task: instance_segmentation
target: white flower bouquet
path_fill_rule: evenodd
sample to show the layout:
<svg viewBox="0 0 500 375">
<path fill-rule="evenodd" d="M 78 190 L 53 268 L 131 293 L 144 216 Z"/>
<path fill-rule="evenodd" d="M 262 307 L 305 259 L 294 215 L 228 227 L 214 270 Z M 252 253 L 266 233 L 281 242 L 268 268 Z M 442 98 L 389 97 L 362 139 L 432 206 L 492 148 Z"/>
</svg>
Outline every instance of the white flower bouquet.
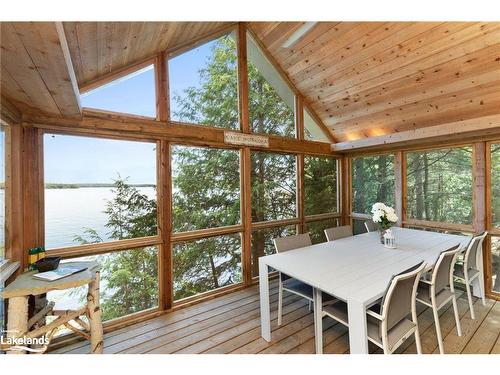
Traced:
<svg viewBox="0 0 500 375">
<path fill-rule="evenodd" d="M 398 217 L 395 212 L 394 208 L 387 206 L 384 203 L 378 202 L 372 206 L 372 218 L 373 222 L 378 224 L 381 231 L 383 231 L 389 228 L 398 221 Z"/>
</svg>

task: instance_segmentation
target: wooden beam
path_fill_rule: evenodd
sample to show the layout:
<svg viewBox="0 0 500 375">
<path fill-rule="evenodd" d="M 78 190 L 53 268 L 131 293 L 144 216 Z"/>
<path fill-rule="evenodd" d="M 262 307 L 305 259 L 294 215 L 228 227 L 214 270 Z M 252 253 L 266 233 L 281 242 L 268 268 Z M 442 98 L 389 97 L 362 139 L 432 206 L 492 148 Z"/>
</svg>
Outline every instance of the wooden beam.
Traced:
<svg viewBox="0 0 500 375">
<path fill-rule="evenodd" d="M 5 235 L 6 245 L 6 257 L 13 262 L 19 262 L 20 268 L 21 273 L 25 266 L 25 255 L 23 251 L 24 247 L 23 210 L 23 175 L 22 171 L 23 165 L 22 161 L 23 139 L 23 131 L 22 126 L 12 126 L 6 127 L 6 140 L 5 199 L 6 237 Z"/>
<path fill-rule="evenodd" d="M 397 225 L 402 227 L 403 217 L 403 200 L 406 198 L 404 192 L 406 191 L 403 187 L 405 181 L 404 168 L 403 163 L 404 165 L 403 154 L 401 151 L 395 153 L 394 163 L 395 181 L 394 185 L 395 191 L 395 210 L 398 217 Z"/>
<path fill-rule="evenodd" d="M 472 166 L 473 188 L 473 225 L 475 233 L 480 233 L 486 230 L 486 151 L 486 142 L 478 142 L 473 144 Z"/>
<path fill-rule="evenodd" d="M 55 117 L 26 115 L 23 120 L 35 127 L 52 131 L 60 131 L 64 132 L 117 137 L 155 140 L 162 139 L 181 144 L 185 143 L 215 147 L 234 148 L 240 148 L 224 143 L 224 129 L 208 126 L 187 124 L 176 122 L 164 122 L 123 115 L 119 115 L 102 111 L 84 109 L 82 119 L 64 119 Z M 276 136 L 269 136 L 269 148 L 259 148 L 266 151 L 293 153 L 306 153 L 314 155 L 335 155 L 330 149 L 330 144 L 320 142 L 304 141 Z"/>
<path fill-rule="evenodd" d="M 409 145 L 422 144 L 432 141 L 446 140 L 446 141 L 462 139 L 466 136 L 476 136 L 500 133 L 500 114 L 485 116 L 477 118 L 438 125 L 406 131 L 394 133 L 382 136 L 372 137 L 352 141 L 337 143 L 332 145 L 332 150 L 338 152 L 343 152 L 365 150 L 375 150 L 388 149 L 403 145 L 407 146 Z"/>
<path fill-rule="evenodd" d="M 17 107 L 13 104 L 5 97 L 1 94 L 0 103 L 0 122 L 5 125 L 6 124 L 10 125 L 17 124 L 21 121 L 21 113 Z"/>
<path fill-rule="evenodd" d="M 173 275 L 172 236 L 172 192 L 171 169 L 171 155 L 170 144 L 164 140 L 157 143 L 159 145 L 157 155 L 157 185 L 159 188 L 157 200 L 158 200 L 158 234 L 162 240 L 162 242 L 159 247 L 158 260 L 159 296 L 159 306 L 160 310 L 167 310 L 171 308 L 173 304 Z"/>
<path fill-rule="evenodd" d="M 160 121 L 169 121 L 169 92 L 168 69 L 168 63 L 166 57 L 164 53 L 160 53 L 156 58 L 155 67 L 155 77 L 156 99 L 156 119 Z"/>
<path fill-rule="evenodd" d="M 238 24 L 237 33 L 237 50 L 238 96 L 239 112 L 240 130 L 244 133 L 250 133 L 249 114 L 248 70 L 247 51 L 247 32 L 246 23 L 242 22 Z"/>
</svg>

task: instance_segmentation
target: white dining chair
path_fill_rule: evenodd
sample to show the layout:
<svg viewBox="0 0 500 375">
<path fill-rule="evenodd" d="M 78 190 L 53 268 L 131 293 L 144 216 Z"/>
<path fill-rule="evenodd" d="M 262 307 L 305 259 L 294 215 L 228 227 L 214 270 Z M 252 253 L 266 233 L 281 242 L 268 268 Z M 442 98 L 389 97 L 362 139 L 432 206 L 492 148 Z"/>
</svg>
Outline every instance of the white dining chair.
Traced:
<svg viewBox="0 0 500 375">
<path fill-rule="evenodd" d="M 392 277 L 387 288 L 385 293 L 380 302 L 373 305 L 366 310 L 367 326 L 367 337 L 370 342 L 383 349 L 385 354 L 391 354 L 408 338 L 413 335 L 415 336 L 416 347 L 418 355 L 422 353 L 418 324 L 416 308 L 416 293 L 419 280 L 426 264 L 422 261 L 414 266 Z M 338 300 L 323 307 L 322 316 L 327 316 L 332 318 L 345 326 L 349 327 L 349 322 L 347 308 L 347 304 L 342 301 Z"/>
<path fill-rule="evenodd" d="M 327 239 L 327 241 L 332 241 L 337 240 L 339 239 L 353 236 L 353 232 L 352 227 L 353 226 L 347 225 L 343 226 L 335 227 L 325 229 L 324 232 Z"/>
<path fill-rule="evenodd" d="M 458 337 L 462 335 L 453 280 L 453 272 L 456 259 L 460 251 L 460 244 L 442 252 L 439 256 L 430 276 L 430 280 L 421 279 L 418 286 L 417 295 L 417 301 L 431 308 L 433 312 L 440 354 L 444 354 L 444 348 L 439 319 L 439 310 L 447 304 L 451 300 L 453 304 L 457 333 Z"/>
<path fill-rule="evenodd" d="M 312 311 L 313 299 L 313 288 L 309 285 L 291 277 L 283 273 L 279 272 L 279 282 L 278 305 L 278 325 L 282 325 L 283 295 L 283 291 L 286 291 L 302 297 L 308 300 L 309 311 Z M 313 245 L 308 232 L 304 234 L 292 235 L 275 239 L 273 240 L 277 254 L 292 250 L 301 248 Z M 332 302 L 334 298 L 328 295 L 324 295 L 322 303 L 327 304 Z"/>
<path fill-rule="evenodd" d="M 378 230 L 378 227 L 376 223 L 375 224 L 372 220 L 368 220 L 364 222 L 365 227 L 368 233 L 369 232 L 374 232 Z"/>
<path fill-rule="evenodd" d="M 486 303 L 484 281 L 484 275 L 483 264 L 481 261 L 481 254 L 484 240 L 487 235 L 487 231 L 480 235 L 473 237 L 468 246 L 464 254 L 463 260 L 460 264 L 458 261 L 455 265 L 453 276 L 465 284 L 466 288 L 471 317 L 471 318 L 475 320 L 475 314 L 473 304 L 471 289 L 471 284 L 473 280 L 477 278 L 478 280 L 483 305 L 487 304 Z"/>
</svg>

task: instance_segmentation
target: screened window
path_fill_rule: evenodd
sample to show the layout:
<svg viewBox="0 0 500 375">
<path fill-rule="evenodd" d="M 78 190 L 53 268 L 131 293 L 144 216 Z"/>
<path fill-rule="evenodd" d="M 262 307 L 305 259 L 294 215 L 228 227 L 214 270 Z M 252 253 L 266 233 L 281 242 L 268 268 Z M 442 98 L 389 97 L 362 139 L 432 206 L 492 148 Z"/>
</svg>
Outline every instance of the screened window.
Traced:
<svg viewBox="0 0 500 375">
<path fill-rule="evenodd" d="M 44 139 L 45 218 L 45 244 L 47 249 L 90 243 L 95 243 L 157 235 L 156 189 L 156 143 L 124 141 L 73 136 L 45 134 Z"/>
<path fill-rule="evenodd" d="M 235 33 L 233 32 L 211 41 L 186 52 L 169 60 L 169 80 L 171 120 L 234 129 L 239 129 L 238 116 L 237 59 Z"/>
<path fill-rule="evenodd" d="M 252 221 L 255 222 L 277 220 L 296 217 L 296 157 L 292 155 L 262 152 L 253 152 L 251 156 L 251 177 L 252 199 Z"/>
<path fill-rule="evenodd" d="M 230 285 L 238 283 L 242 281 L 241 265 L 241 238 L 240 234 L 227 235 L 207 238 L 192 241 L 177 243 L 173 245 L 174 299 L 177 300 Z"/>
<path fill-rule="evenodd" d="M 122 251 L 79 258 L 62 260 L 63 262 L 78 261 L 96 261 L 101 267 L 100 300 L 103 320 L 113 319 L 158 306 L 158 248 L 154 246 Z M 60 310 L 76 309 L 86 302 L 87 286 L 58 291 L 52 291 L 47 294 L 48 300 L 54 301 Z"/>
<path fill-rule="evenodd" d="M 81 95 L 81 102 L 83 107 L 92 108 L 116 112 L 152 117 L 156 117 L 156 103 L 155 80 L 154 66 L 151 65 L 143 69 L 137 71 L 92 90 Z"/>
<path fill-rule="evenodd" d="M 492 219 L 491 223 L 492 227 L 496 228 L 500 227 L 500 144 L 496 143 L 491 145 L 491 163 L 490 167 L 491 175 L 491 180 L 489 188 L 491 189 L 491 211 Z M 500 293 L 500 237 L 495 236 L 491 236 L 491 259 L 492 289 L 495 292 Z"/>
<path fill-rule="evenodd" d="M 394 155 L 379 155 L 375 156 L 352 158 L 352 212 L 359 213 L 371 214 L 372 205 L 377 202 L 382 202 L 390 206 L 394 206 L 394 181 L 395 177 L 394 170 Z"/>
<path fill-rule="evenodd" d="M 305 226 L 305 232 L 309 233 L 312 243 L 315 244 L 324 242 L 328 241 L 324 233 L 324 230 L 330 228 L 338 226 L 337 219 L 326 219 L 328 220 L 315 221 L 311 222 L 307 222 Z"/>
<path fill-rule="evenodd" d="M 500 227 L 500 144 L 491 144 L 491 182 L 490 186 L 491 192 L 492 226 L 496 227 Z"/>
<path fill-rule="evenodd" d="M 410 152 L 406 154 L 407 172 L 406 178 L 407 184 L 407 217 L 413 219 L 466 224 L 472 224 L 472 148 L 468 147 L 444 149 L 420 152 Z"/>
<path fill-rule="evenodd" d="M 315 119 L 312 116 L 307 108 L 304 108 L 304 137 L 306 140 L 323 142 L 330 143 L 329 139 Z"/>
<path fill-rule="evenodd" d="M 280 226 L 254 230 L 252 233 L 251 243 L 252 255 L 252 276 L 255 277 L 259 275 L 259 268 L 258 259 L 262 256 L 273 254 L 276 253 L 273 239 L 296 234 L 296 225 L 291 225 L 289 226 Z"/>
<path fill-rule="evenodd" d="M 305 215 L 312 215 L 326 213 L 333 213 L 338 211 L 337 204 L 337 162 L 335 158 L 325 157 L 305 156 L 304 161 L 304 177 L 305 199 Z"/>
<path fill-rule="evenodd" d="M 240 220 L 240 190 L 239 151 L 210 148 L 204 148 L 185 146 L 172 146 L 172 153 L 173 215 L 173 228 L 175 232 L 180 232 L 239 224 Z"/>
<path fill-rule="evenodd" d="M 293 92 L 270 62 L 266 57 L 252 38 L 248 35 L 247 40 L 249 95 L 250 125 L 252 132 L 270 134 L 288 137 L 295 137 L 295 114 L 294 107 L 295 97 Z"/>
</svg>

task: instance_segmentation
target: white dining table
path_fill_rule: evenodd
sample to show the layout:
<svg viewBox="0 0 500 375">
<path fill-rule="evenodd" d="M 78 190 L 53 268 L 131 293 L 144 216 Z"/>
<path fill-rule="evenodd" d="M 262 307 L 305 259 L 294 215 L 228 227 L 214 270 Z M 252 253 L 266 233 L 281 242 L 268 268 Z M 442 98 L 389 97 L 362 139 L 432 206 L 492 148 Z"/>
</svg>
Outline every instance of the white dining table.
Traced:
<svg viewBox="0 0 500 375">
<path fill-rule="evenodd" d="M 261 313 L 261 335 L 266 341 L 271 342 L 270 302 L 269 297 L 269 271 L 273 269 L 281 272 L 312 286 L 314 291 L 314 317 L 316 353 L 322 353 L 322 318 L 321 314 L 322 292 L 326 293 L 347 302 L 349 321 L 349 345 L 351 354 L 368 354 L 366 309 L 382 297 L 392 276 L 422 261 L 426 262 L 428 269 L 432 268 L 441 252 L 458 244 L 464 249 L 472 237 L 401 228 L 392 228 L 395 235 L 397 249 L 387 249 L 380 243 L 378 231 L 358 235 L 259 258 L 260 307 Z"/>
</svg>

